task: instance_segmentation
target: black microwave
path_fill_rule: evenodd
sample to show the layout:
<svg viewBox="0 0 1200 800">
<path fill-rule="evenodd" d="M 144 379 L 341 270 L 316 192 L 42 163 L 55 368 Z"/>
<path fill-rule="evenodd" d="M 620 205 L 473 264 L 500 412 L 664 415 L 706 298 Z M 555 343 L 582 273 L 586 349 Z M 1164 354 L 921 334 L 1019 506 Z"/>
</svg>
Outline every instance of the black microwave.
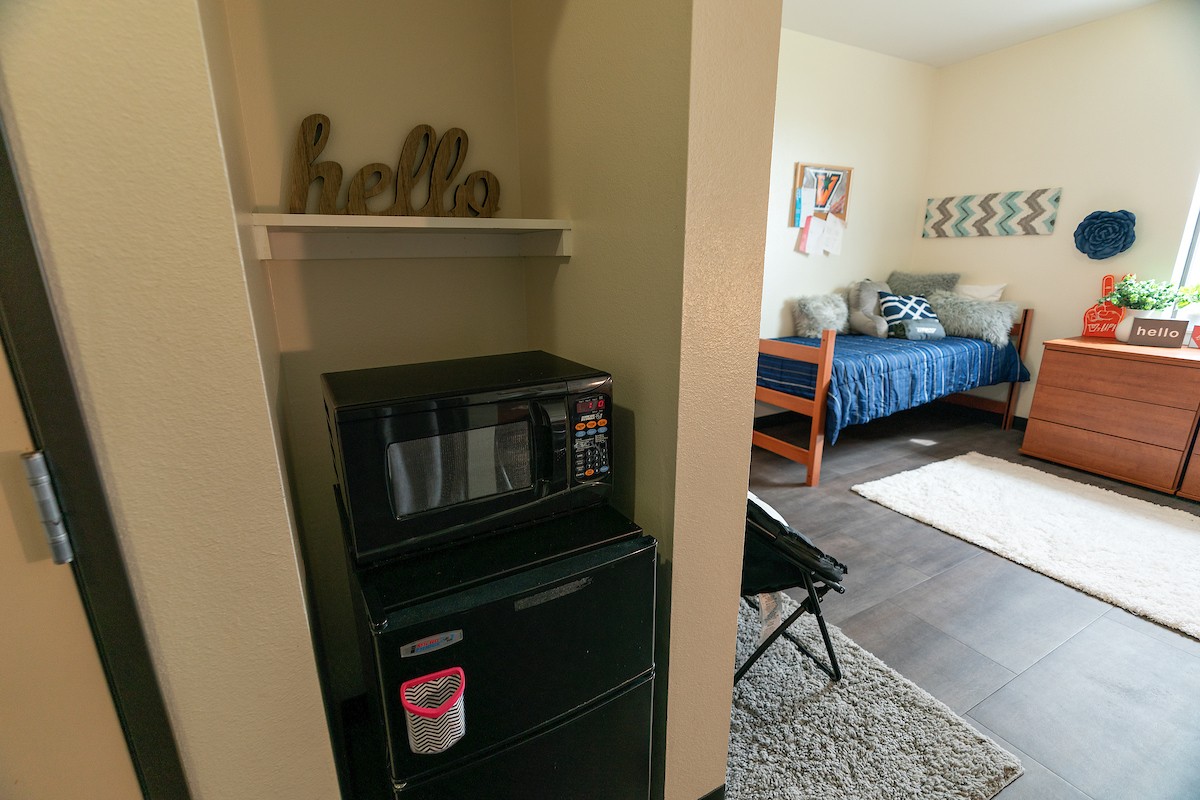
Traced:
<svg viewBox="0 0 1200 800">
<path fill-rule="evenodd" d="M 352 557 L 360 567 L 604 502 L 612 491 L 612 379 L 610 374 L 540 351 L 509 354 L 328 373 L 322 375 L 323 394 L 337 480 L 336 492 Z"/>
</svg>

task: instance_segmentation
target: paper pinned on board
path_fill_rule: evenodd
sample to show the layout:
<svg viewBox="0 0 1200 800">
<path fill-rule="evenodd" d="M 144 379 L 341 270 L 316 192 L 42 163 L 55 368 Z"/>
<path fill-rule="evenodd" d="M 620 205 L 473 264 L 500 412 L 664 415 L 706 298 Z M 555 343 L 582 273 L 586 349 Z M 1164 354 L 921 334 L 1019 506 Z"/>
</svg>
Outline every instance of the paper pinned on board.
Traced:
<svg viewBox="0 0 1200 800">
<path fill-rule="evenodd" d="M 801 218 L 802 224 L 813 215 L 814 211 L 816 192 L 815 187 L 800 188 L 801 210 Z"/>
<path fill-rule="evenodd" d="M 798 187 L 794 199 L 794 215 L 793 226 L 800 228 L 804 226 L 807 220 L 814 212 L 816 196 L 815 188 L 810 188 Z"/>
<path fill-rule="evenodd" d="M 823 240 L 826 221 L 816 216 L 810 216 L 802 229 L 797 248 L 799 252 L 807 254 L 820 251 Z"/>
<path fill-rule="evenodd" d="M 820 247 L 827 253 L 831 255 L 837 255 L 841 253 L 845 227 L 844 222 L 837 216 L 830 214 L 824 223 Z"/>
</svg>

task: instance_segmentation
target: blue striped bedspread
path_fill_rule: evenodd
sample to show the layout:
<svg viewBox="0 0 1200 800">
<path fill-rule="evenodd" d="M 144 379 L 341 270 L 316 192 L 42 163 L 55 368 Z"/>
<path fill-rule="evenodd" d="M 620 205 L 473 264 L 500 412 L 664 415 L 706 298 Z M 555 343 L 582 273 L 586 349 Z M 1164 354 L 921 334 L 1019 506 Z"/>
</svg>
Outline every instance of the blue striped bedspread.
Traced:
<svg viewBox="0 0 1200 800">
<path fill-rule="evenodd" d="M 835 338 L 834 358 L 826 415 L 826 435 L 830 444 L 836 441 L 839 432 L 847 426 L 866 422 L 921 405 L 951 394 L 982 386 L 1013 381 L 1028 381 L 1030 376 L 1012 344 L 1002 349 L 978 339 L 951 337 L 933 341 L 915 341 L 859 335 L 840 335 Z M 757 385 L 810 399 L 814 396 L 816 365 L 759 353 Z M 786 337 L 777 341 L 817 346 L 819 338 Z"/>
</svg>

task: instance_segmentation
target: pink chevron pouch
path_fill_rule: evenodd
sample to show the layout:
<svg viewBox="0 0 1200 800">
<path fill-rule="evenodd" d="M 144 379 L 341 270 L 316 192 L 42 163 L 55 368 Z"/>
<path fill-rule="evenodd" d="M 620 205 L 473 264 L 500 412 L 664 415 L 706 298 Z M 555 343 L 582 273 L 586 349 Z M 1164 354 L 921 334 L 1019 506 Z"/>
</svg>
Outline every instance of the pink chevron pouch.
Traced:
<svg viewBox="0 0 1200 800">
<path fill-rule="evenodd" d="M 434 754 L 443 752 L 462 739 L 466 732 L 464 707 L 465 675 L 460 666 L 444 670 L 408 680 L 401 684 L 399 693 L 401 704 L 404 710 L 410 749 L 416 754 Z"/>
</svg>

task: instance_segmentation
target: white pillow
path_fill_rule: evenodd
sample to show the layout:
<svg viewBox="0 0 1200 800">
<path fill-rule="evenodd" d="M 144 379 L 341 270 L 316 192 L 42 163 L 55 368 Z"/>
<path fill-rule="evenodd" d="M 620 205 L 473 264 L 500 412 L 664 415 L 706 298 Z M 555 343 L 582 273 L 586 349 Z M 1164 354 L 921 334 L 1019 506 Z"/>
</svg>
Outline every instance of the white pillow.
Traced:
<svg viewBox="0 0 1200 800">
<path fill-rule="evenodd" d="M 959 284 L 955 288 L 955 293 L 974 299 L 995 302 L 1001 299 L 1003 291 L 1007 284 L 983 285 Z"/>
</svg>

